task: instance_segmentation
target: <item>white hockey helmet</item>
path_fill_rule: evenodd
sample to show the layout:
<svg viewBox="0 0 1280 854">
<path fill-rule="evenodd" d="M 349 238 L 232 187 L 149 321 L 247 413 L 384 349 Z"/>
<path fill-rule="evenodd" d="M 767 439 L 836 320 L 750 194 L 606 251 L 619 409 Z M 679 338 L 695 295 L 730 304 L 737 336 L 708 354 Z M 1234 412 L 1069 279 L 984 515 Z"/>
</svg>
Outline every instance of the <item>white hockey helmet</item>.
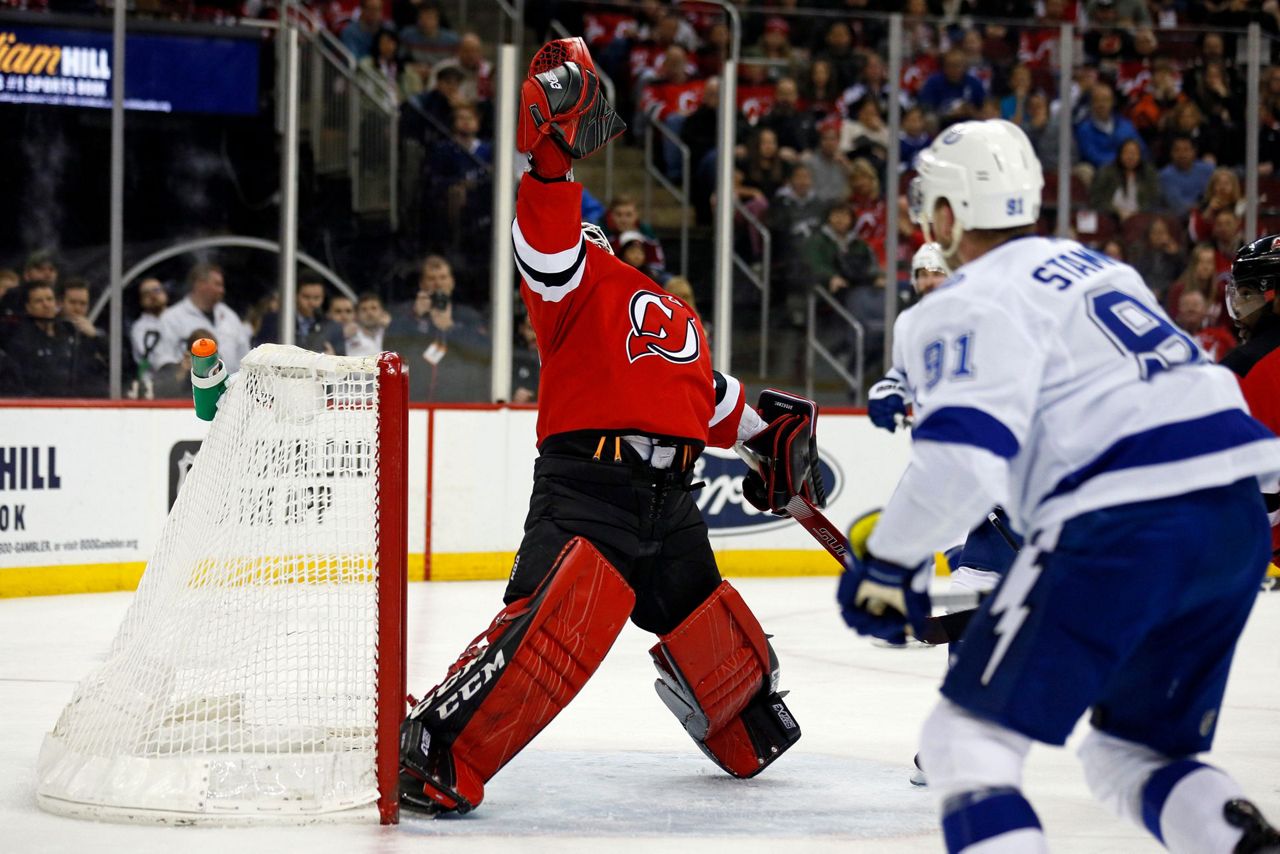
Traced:
<svg viewBox="0 0 1280 854">
<path fill-rule="evenodd" d="M 1002 229 L 1034 224 L 1039 219 L 1043 182 L 1042 168 L 1025 133 L 1011 122 L 994 119 L 983 121 L 966 121 L 951 126 L 918 155 L 916 166 L 918 173 L 911 183 L 908 194 L 912 219 L 922 227 L 927 241 L 949 239 L 943 250 L 953 254 L 963 231 L 979 229 Z M 946 199 L 955 217 L 951 236 L 934 234 L 933 221 L 937 202 Z"/>
<path fill-rule="evenodd" d="M 604 231 L 598 226 L 593 223 L 583 221 L 581 225 L 583 236 L 586 240 L 612 255 L 615 253 Z"/>
<path fill-rule="evenodd" d="M 911 264 L 911 284 L 918 293 L 920 290 L 917 279 L 917 274 L 922 271 L 937 272 L 946 276 L 950 275 L 951 270 L 945 259 L 941 245 L 936 242 L 927 242 L 920 247 L 913 256 Z"/>
</svg>

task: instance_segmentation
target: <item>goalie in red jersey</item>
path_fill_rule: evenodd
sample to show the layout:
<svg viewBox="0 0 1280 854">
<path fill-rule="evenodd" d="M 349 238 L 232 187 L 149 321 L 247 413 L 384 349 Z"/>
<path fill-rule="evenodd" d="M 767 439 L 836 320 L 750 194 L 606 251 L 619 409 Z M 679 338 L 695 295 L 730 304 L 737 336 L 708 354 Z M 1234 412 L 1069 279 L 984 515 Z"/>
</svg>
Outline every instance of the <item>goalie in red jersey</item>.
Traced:
<svg viewBox="0 0 1280 854">
<path fill-rule="evenodd" d="M 401 800 L 408 807 L 431 813 L 471 811 L 483 799 L 484 785 L 572 700 L 609 650 L 627 619 L 659 637 L 651 652 L 658 670 L 657 693 L 707 756 L 735 778 L 755 776 L 799 739 L 800 731 L 777 690 L 778 667 L 767 637 L 741 596 L 719 574 L 703 520 L 691 494 L 693 463 L 707 444 L 728 448 L 740 440 L 765 460 L 760 474 L 751 473 L 743 489 L 757 506 L 778 512 L 797 492 L 821 499 L 808 416 L 788 413 L 767 423 L 745 402 L 739 382 L 712 370 L 704 330 L 688 305 L 612 255 L 606 240 L 580 224 L 582 186 L 572 181 L 571 164 L 604 146 L 626 128 L 603 96 L 593 64 L 581 38 L 550 42 L 537 54 L 522 89 L 517 144 L 530 157 L 531 169 L 521 180 L 512 234 L 523 299 L 536 334 L 542 365 L 534 484 L 524 534 L 504 597 L 505 606 L 404 722 L 401 732 Z"/>
</svg>

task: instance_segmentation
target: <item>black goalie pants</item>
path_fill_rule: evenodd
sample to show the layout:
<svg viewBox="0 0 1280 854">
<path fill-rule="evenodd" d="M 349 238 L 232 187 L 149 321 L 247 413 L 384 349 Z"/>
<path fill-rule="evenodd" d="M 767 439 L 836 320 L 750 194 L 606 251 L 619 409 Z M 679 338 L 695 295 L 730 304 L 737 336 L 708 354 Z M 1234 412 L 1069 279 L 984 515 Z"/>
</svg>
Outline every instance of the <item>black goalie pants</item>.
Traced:
<svg viewBox="0 0 1280 854">
<path fill-rule="evenodd" d="M 531 595 L 551 568 L 562 548 L 574 535 L 586 538 L 610 561 L 637 594 L 632 621 L 646 631 L 662 635 L 673 630 L 716 589 L 721 580 L 708 538 L 708 531 L 691 493 L 692 465 L 702 447 L 694 442 L 676 446 L 675 461 L 670 469 L 652 469 L 620 436 L 610 433 L 584 432 L 547 437 L 535 464 L 533 489 L 522 540 L 504 597 L 506 603 Z"/>
</svg>

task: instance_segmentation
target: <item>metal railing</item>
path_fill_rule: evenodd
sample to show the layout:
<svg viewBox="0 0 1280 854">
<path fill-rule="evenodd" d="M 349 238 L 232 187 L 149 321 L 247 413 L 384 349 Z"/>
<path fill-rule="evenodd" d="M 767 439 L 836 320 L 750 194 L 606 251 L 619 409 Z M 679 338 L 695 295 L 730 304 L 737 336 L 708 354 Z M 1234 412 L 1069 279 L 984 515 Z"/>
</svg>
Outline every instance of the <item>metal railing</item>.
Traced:
<svg viewBox="0 0 1280 854">
<path fill-rule="evenodd" d="M 866 335 L 864 325 L 822 286 L 814 286 L 809 293 L 807 304 L 806 394 L 812 400 L 815 394 L 815 377 L 816 357 L 821 357 L 848 385 L 856 405 L 864 405 L 863 391 L 865 367 L 865 357 L 864 348 Z M 817 326 L 817 302 L 819 298 L 826 302 L 854 333 L 854 371 L 850 372 L 843 362 L 834 355 L 830 349 L 819 340 Z"/>
<path fill-rule="evenodd" d="M 299 101 L 303 111 L 301 123 L 312 146 L 316 174 L 350 178 L 352 211 L 361 214 L 386 214 L 394 231 L 398 224 L 398 166 L 399 109 L 397 89 L 380 76 L 359 65 L 347 48 L 312 12 L 301 7 L 294 7 L 300 26 L 303 73 L 300 78 Z"/>
<path fill-rule="evenodd" d="M 656 120 L 650 120 L 645 124 L 644 143 L 644 162 L 645 176 L 643 196 L 644 216 L 646 222 L 651 222 L 652 198 L 652 186 L 654 179 L 672 195 L 681 207 L 680 246 L 680 276 L 687 277 L 689 231 L 691 154 L 689 149 L 672 130 Z M 675 146 L 680 155 L 681 169 L 681 184 L 678 189 L 653 162 L 653 137 L 655 130 Z"/>
<path fill-rule="evenodd" d="M 768 375 L 769 329 L 771 291 L 772 236 L 768 228 L 763 224 L 735 197 L 734 204 L 736 213 L 742 217 L 749 229 L 756 232 L 759 236 L 761 251 L 761 259 L 758 271 L 746 262 L 736 251 L 731 254 L 733 264 L 761 293 L 760 349 L 759 373 L 762 378 Z"/>
</svg>

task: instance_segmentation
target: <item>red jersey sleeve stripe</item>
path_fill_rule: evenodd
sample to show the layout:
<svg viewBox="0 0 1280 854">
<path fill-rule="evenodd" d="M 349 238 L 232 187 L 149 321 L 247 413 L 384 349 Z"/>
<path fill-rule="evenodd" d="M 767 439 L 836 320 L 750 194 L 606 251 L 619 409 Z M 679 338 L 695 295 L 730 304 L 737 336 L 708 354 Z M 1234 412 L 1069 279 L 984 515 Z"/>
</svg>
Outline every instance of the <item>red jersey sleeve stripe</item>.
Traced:
<svg viewBox="0 0 1280 854">
<path fill-rule="evenodd" d="M 562 251 L 551 253 L 543 253 L 533 248 L 527 241 L 518 220 L 513 222 L 512 233 L 515 258 L 523 276 L 530 289 L 545 301 L 558 302 L 581 284 L 585 266 L 585 243 L 580 233 L 576 245 Z"/>
<path fill-rule="evenodd" d="M 713 376 L 715 399 L 715 408 L 709 422 L 708 445 L 715 447 L 730 447 L 738 440 L 738 426 L 745 405 L 744 392 L 740 383 L 736 378 L 713 370 Z"/>
</svg>

